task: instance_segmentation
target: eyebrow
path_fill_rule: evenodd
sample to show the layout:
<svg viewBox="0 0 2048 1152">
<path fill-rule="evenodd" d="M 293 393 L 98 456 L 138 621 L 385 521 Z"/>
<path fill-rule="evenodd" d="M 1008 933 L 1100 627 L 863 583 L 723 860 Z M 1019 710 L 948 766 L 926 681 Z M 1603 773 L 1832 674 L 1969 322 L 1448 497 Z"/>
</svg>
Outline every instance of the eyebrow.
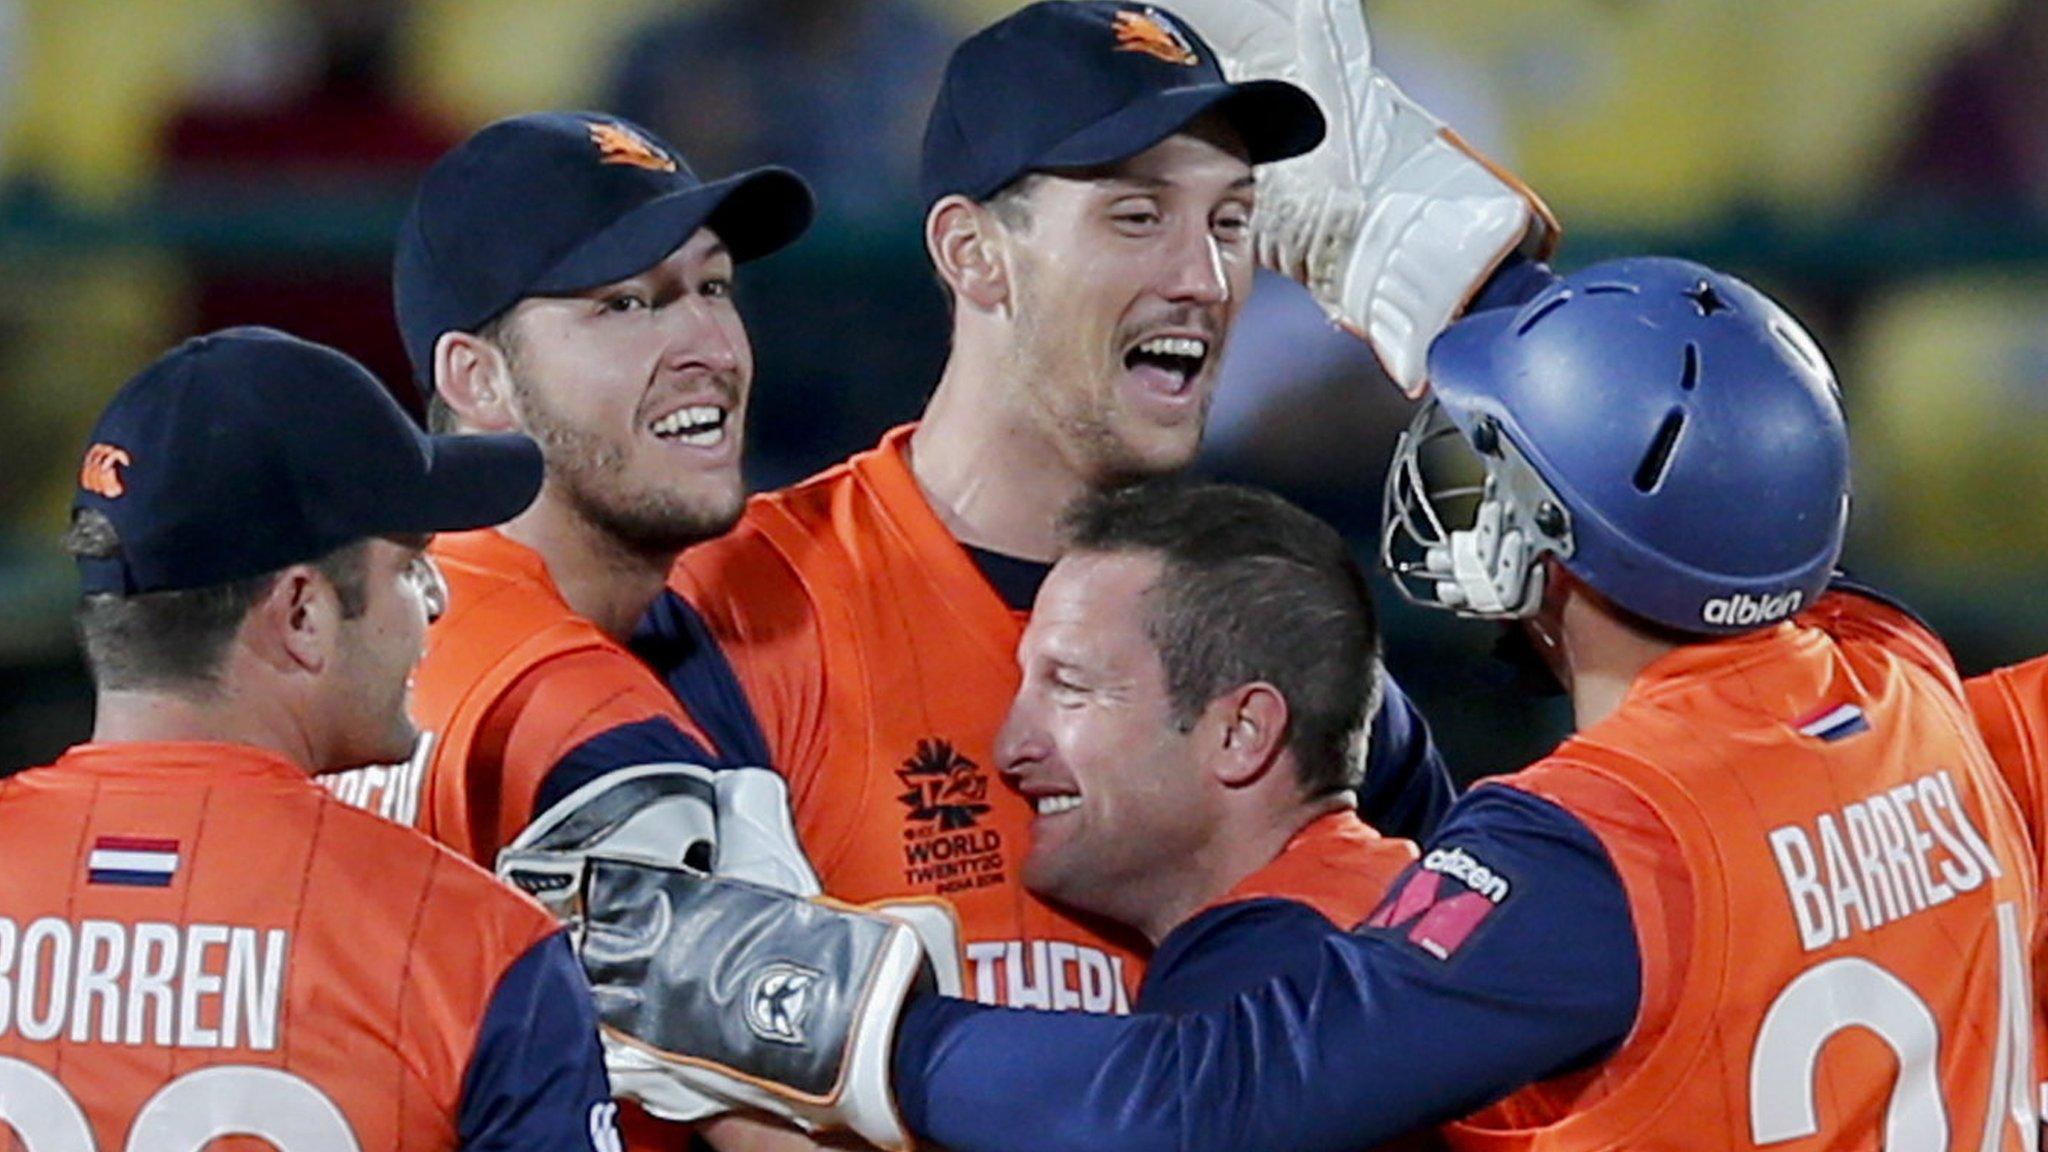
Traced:
<svg viewBox="0 0 2048 1152">
<path fill-rule="evenodd" d="M 656 269 L 658 263 L 631 275 L 567 294 L 562 299 L 599 299 L 608 291 L 620 285 L 644 280 Z M 712 241 L 704 250 L 700 258 L 707 261 L 721 257 L 733 260 L 729 246 L 714 234 Z M 662 262 L 674 256 L 673 250 Z"/>
<path fill-rule="evenodd" d="M 1175 186 L 1175 182 L 1166 178 L 1133 174 L 1110 174 L 1100 178 L 1102 183 L 1109 185 L 1123 185 L 1147 191 L 1163 189 Z M 1255 174 L 1249 173 L 1227 185 L 1226 191 L 1237 191 L 1250 188 L 1255 185 Z"/>
</svg>

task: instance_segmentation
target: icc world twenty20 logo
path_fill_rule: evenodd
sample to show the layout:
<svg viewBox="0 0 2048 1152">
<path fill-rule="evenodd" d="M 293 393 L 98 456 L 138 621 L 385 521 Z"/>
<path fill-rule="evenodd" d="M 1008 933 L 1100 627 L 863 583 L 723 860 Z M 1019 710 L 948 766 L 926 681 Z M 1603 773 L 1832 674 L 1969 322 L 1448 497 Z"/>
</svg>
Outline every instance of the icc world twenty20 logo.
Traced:
<svg viewBox="0 0 2048 1152">
<path fill-rule="evenodd" d="M 974 761 L 959 753 L 950 741 L 935 737 L 920 738 L 913 754 L 903 760 L 895 773 L 906 789 L 896 797 L 906 810 L 903 832 L 904 883 L 942 895 L 997 885 L 1006 877 L 1002 833 L 981 823 L 991 811 L 988 774 Z"/>
<path fill-rule="evenodd" d="M 920 739 L 915 752 L 896 773 L 908 789 L 897 798 L 908 807 L 911 820 L 933 822 L 939 830 L 950 831 L 974 827 L 979 817 L 988 812 L 986 776 L 975 762 L 959 754 L 948 740 L 935 738 Z"/>
</svg>

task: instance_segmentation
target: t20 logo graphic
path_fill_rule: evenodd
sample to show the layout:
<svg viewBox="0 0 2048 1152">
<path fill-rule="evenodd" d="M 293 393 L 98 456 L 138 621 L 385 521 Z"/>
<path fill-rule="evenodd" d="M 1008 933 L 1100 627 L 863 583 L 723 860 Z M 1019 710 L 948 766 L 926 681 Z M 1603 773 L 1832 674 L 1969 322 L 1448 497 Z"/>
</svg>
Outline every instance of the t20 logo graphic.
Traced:
<svg viewBox="0 0 2048 1152">
<path fill-rule="evenodd" d="M 1000 830 L 980 824 L 991 811 L 988 774 L 976 762 L 959 753 L 950 741 L 936 737 L 919 739 L 915 752 L 895 772 L 907 789 L 896 797 L 907 809 L 903 831 L 904 883 L 942 895 L 1001 884 L 1007 876 Z"/>
<path fill-rule="evenodd" d="M 908 789 L 897 798 L 909 808 L 911 820 L 935 822 L 940 831 L 952 831 L 974 827 L 979 817 L 987 813 L 987 778 L 975 762 L 959 754 L 948 740 L 936 738 L 920 739 L 916 751 L 896 773 Z"/>
</svg>

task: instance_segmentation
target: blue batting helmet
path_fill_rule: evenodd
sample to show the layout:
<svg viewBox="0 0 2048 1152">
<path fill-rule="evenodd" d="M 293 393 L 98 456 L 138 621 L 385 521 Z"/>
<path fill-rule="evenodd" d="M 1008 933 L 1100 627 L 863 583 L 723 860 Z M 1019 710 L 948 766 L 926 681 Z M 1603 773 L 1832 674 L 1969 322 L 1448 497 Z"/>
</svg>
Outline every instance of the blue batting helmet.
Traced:
<svg viewBox="0 0 2048 1152">
<path fill-rule="evenodd" d="M 1847 437 L 1834 374 L 1813 340 L 1785 309 L 1737 278 L 1676 258 L 1633 258 L 1595 265 L 1560 281 L 1517 310 L 1492 310 L 1453 325 L 1433 345 L 1428 359 L 1433 398 L 1403 437 L 1388 484 L 1382 555 L 1404 596 L 1469 615 L 1507 618 L 1531 615 L 1542 601 L 1542 556 L 1550 556 L 1625 612 L 1686 633 L 1733 634 L 1785 619 L 1821 594 L 1840 552 L 1850 503 Z M 1456 438 L 1478 457 L 1484 473 L 1462 487 L 1442 485 L 1423 462 L 1431 444 Z M 1452 513 L 1465 510 L 1470 521 L 1451 525 Z"/>
</svg>

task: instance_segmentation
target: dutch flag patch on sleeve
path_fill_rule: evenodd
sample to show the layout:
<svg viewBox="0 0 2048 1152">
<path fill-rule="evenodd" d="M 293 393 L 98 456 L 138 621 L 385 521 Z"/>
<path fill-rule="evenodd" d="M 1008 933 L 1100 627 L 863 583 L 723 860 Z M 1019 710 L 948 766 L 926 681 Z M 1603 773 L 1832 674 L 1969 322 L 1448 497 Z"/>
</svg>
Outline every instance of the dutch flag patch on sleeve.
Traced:
<svg viewBox="0 0 2048 1152">
<path fill-rule="evenodd" d="M 88 883 L 148 887 L 166 887 L 171 884 L 179 865 L 179 842 L 173 839 L 121 836 L 103 836 L 95 838 L 88 860 Z"/>
<path fill-rule="evenodd" d="M 1793 723 L 1796 729 L 1802 735 L 1832 742 L 1868 731 L 1870 726 L 1864 711 L 1853 704 L 1846 703 L 1820 709 L 1801 717 Z"/>
</svg>

